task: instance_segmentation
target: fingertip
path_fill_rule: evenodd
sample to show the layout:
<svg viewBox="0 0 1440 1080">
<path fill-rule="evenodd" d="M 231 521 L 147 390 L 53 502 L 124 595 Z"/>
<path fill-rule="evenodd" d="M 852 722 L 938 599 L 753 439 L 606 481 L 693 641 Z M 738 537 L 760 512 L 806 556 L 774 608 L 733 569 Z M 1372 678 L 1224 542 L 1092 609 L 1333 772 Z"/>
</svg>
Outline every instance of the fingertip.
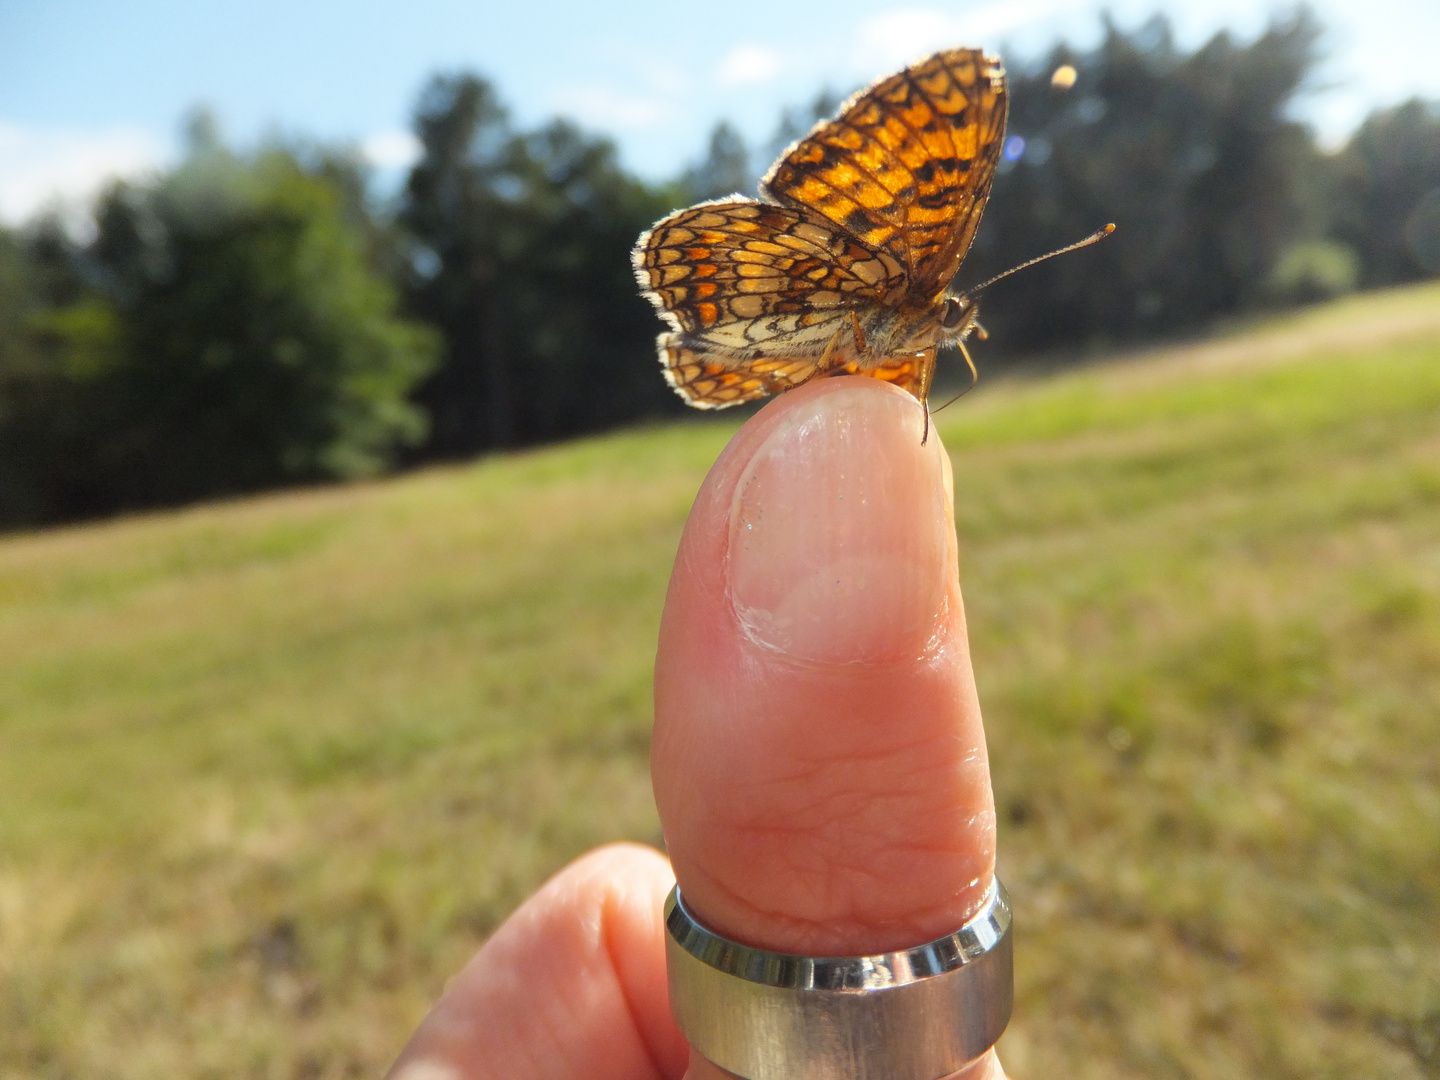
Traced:
<svg viewBox="0 0 1440 1080">
<path fill-rule="evenodd" d="M 962 923 L 987 890 L 994 856 L 993 802 L 958 585 L 948 462 L 937 437 L 922 444 L 923 412 L 913 396 L 871 379 L 841 377 L 785 394 L 742 429 L 711 472 L 688 519 L 667 598 L 656 668 L 656 723 L 651 770 L 669 852 L 695 912 L 721 933 L 779 951 L 837 954 L 878 952 L 934 938 Z"/>
</svg>

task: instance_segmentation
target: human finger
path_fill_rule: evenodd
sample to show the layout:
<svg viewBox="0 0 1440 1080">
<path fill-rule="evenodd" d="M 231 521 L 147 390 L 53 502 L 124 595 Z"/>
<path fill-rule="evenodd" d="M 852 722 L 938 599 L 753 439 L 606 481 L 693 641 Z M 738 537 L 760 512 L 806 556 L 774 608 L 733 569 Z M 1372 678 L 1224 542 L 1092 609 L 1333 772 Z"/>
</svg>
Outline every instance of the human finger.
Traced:
<svg viewBox="0 0 1440 1080">
<path fill-rule="evenodd" d="M 771 950 L 812 955 L 860 955 L 908 948 L 956 930 L 980 906 L 993 878 L 995 821 L 983 729 L 970 661 L 958 576 L 949 461 L 933 429 L 922 443 L 925 417 L 912 396 L 872 379 L 842 378 L 816 382 L 778 398 L 743 429 L 712 469 L 687 522 L 666 601 L 657 664 L 652 776 L 669 852 L 688 906 L 699 920 L 725 936 Z M 720 1074 L 698 1060 L 690 1076 Z M 997 1069 L 991 1054 L 976 1069 Z"/>
</svg>

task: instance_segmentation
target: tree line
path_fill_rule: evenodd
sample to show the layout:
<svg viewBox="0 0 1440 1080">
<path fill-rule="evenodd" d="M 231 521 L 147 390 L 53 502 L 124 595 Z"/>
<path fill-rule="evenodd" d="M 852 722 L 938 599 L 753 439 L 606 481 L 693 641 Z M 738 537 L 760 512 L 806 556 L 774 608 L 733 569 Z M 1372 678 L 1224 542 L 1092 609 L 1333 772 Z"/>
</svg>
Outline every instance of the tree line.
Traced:
<svg viewBox="0 0 1440 1080">
<path fill-rule="evenodd" d="M 706 153 L 669 184 L 646 183 L 625 171 L 611 142 L 561 119 L 524 131 L 481 76 L 438 75 L 421 92 L 413 122 L 423 150 L 398 198 L 380 203 L 356 154 L 332 147 L 285 143 L 245 152 L 226 146 L 203 115 L 192 123 L 182 163 L 152 180 L 114 184 L 95 205 L 93 233 L 77 239 L 52 218 L 0 233 L 0 527 L 23 526 L 308 482 L 367 476 L 401 466 L 544 442 L 684 410 L 659 378 L 651 344 L 660 327 L 630 275 L 628 253 L 639 232 L 671 209 L 705 198 L 747 191 L 783 147 L 839 104 L 834 92 L 782 115 L 772 139 L 753 148 L 728 124 L 717 125 Z M 956 284 L 962 288 L 1116 219 L 1122 228 L 1097 249 L 1046 263 L 995 286 L 983 309 L 993 356 L 1084 353 L 1092 348 L 1193 332 L 1220 318 L 1440 274 L 1440 103 L 1415 100 L 1373 112 L 1339 151 L 1326 152 L 1290 112 L 1315 72 L 1320 23 L 1302 8 L 1247 42 L 1222 32 L 1192 52 L 1178 47 L 1163 17 L 1130 31 L 1109 23 L 1093 50 L 1059 44 L 1045 56 L 1010 64 L 1012 103 L 1008 139 L 985 222 Z"/>
</svg>

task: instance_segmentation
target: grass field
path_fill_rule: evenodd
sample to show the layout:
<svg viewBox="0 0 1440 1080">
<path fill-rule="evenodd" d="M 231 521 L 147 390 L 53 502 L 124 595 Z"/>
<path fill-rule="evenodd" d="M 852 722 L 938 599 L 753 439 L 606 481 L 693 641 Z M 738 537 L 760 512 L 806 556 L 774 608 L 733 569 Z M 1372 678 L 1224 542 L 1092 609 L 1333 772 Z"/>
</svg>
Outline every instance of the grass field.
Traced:
<svg viewBox="0 0 1440 1080">
<path fill-rule="evenodd" d="M 704 423 L 649 429 L 377 484 L 297 493 L 0 540 L 0 1078 L 321 1078 L 378 1075 L 451 972 L 530 889 L 570 857 L 603 840 L 659 838 L 647 777 L 650 663 L 668 566 L 692 495 L 734 424 Z M 1355 299 L 1192 347 L 1043 379 L 995 380 L 938 419 L 954 460 L 966 595 L 1001 815 L 1001 868 L 1017 904 L 1017 1011 L 1001 1049 L 1015 1078 L 1440 1077 L 1440 288 Z"/>
</svg>

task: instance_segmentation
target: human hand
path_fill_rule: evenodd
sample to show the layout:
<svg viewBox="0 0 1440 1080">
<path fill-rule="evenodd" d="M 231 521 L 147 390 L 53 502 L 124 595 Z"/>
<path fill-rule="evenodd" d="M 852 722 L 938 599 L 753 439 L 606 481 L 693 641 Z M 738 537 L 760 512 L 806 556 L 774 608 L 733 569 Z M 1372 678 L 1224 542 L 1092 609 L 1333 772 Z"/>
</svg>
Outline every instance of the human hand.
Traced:
<svg viewBox="0 0 1440 1080">
<path fill-rule="evenodd" d="M 819 380 L 776 399 L 741 429 L 711 470 L 687 521 L 667 596 L 657 658 L 652 775 L 666 842 L 688 906 L 704 924 L 725 936 L 776 951 L 814 955 L 863 955 L 908 948 L 954 931 L 981 905 L 993 875 L 995 816 L 959 587 L 949 462 L 934 431 L 922 446 L 923 412 L 911 396 L 874 379 Z M 661 905 L 675 878 L 661 855 L 636 845 L 616 845 L 591 853 L 559 873 L 509 919 L 450 984 L 392 1069 L 392 1080 L 476 1080 L 483 1077 L 718 1080 L 726 1074 L 688 1049 L 668 1012 Z M 968 1080 L 1003 1076 L 992 1050 L 964 1071 Z"/>
</svg>

